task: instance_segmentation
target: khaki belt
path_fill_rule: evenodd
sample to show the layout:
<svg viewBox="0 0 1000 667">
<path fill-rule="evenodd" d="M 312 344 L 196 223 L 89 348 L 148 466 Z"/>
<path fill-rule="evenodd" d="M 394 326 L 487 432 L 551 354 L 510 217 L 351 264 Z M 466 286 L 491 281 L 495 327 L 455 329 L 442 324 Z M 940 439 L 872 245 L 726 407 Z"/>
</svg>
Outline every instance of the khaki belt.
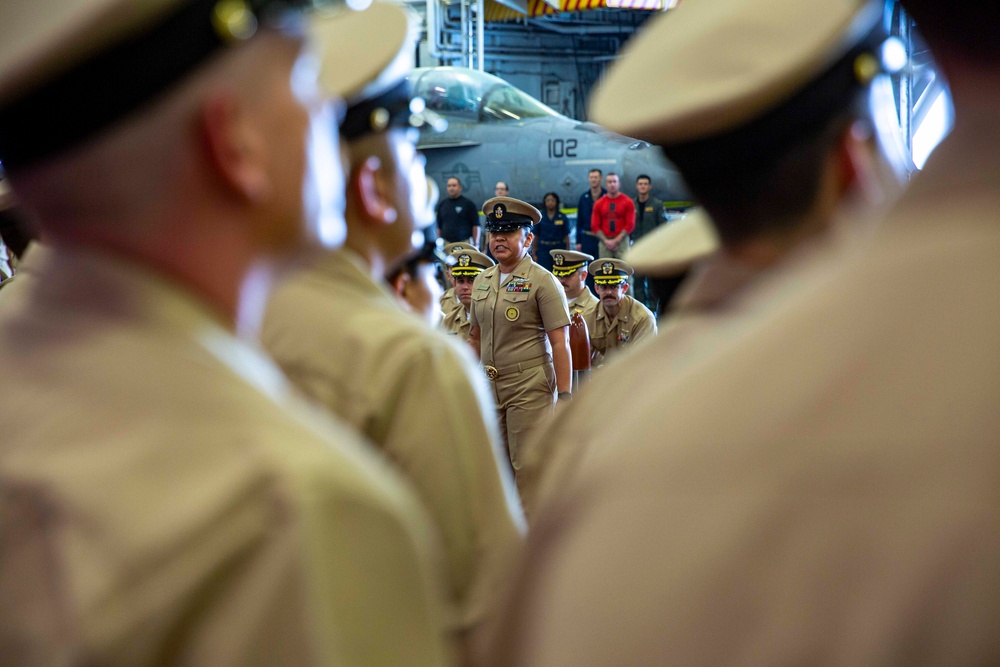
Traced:
<svg viewBox="0 0 1000 667">
<path fill-rule="evenodd" d="M 501 376 L 523 371 L 551 362 L 552 358 L 548 353 L 534 359 L 498 368 L 490 365 L 484 365 L 484 370 L 487 376 L 490 380 L 494 380 Z"/>
</svg>

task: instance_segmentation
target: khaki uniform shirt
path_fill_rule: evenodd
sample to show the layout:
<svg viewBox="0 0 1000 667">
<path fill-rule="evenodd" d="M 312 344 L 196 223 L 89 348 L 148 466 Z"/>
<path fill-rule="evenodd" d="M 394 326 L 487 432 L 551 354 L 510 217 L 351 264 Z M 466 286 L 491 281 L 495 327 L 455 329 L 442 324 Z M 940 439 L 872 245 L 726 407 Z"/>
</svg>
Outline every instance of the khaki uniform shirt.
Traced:
<svg viewBox="0 0 1000 667">
<path fill-rule="evenodd" d="M 701 262 L 684 282 L 673 301 L 676 305 L 657 335 L 660 373 L 676 373 L 688 363 L 723 343 L 730 332 L 726 318 L 739 318 L 745 316 L 737 310 L 728 313 L 732 301 L 761 274 L 731 260 L 721 252 Z M 618 441 L 595 443 L 587 437 L 592 429 L 589 415 L 600 414 L 610 395 L 629 396 L 636 391 L 635 375 L 602 371 L 599 390 L 578 391 L 573 400 L 538 436 L 521 472 L 523 505 L 529 517 L 537 517 L 540 509 L 557 494 L 567 478 L 571 476 L 582 458 L 584 449 L 618 446 Z M 595 316 L 590 316 L 588 327 L 595 326 Z M 598 299 L 593 297 L 596 308 L 603 311 Z M 571 432 L 576 438 L 566 438 Z"/>
<path fill-rule="evenodd" d="M 585 287 L 583 291 L 578 297 L 569 302 L 568 306 L 570 314 L 580 314 L 586 319 L 587 315 L 593 312 L 599 305 L 601 301 L 591 292 L 589 288 Z"/>
<path fill-rule="evenodd" d="M 572 481 L 534 526 L 518 597 L 509 610 L 513 628 L 497 653 L 497 664 L 651 665 L 656 664 L 752 665 L 993 664 L 1000 661 L 1000 568 L 1000 423 L 996 407 L 1000 399 L 1000 262 L 1000 141 L 993 106 L 957 112 L 959 125 L 935 152 L 892 213 L 856 253 L 820 270 L 784 271 L 741 307 L 747 316 L 730 331 L 728 342 L 674 374 L 650 377 L 648 368 L 660 368 L 668 349 L 662 337 L 605 373 L 644 379 L 645 401 L 622 406 L 613 423 L 590 420 L 592 443 L 613 439 L 619 423 L 630 423 L 630 446 L 590 450 Z M 786 290 L 805 281 L 808 290 Z"/>
<path fill-rule="evenodd" d="M 552 274 L 534 262 L 526 255 L 518 264 L 506 281 L 501 284 L 499 265 L 488 268 L 477 276 L 473 287 L 471 317 L 471 325 L 481 329 L 481 362 L 502 370 L 514 364 L 532 361 L 552 352 L 546 332 L 569 325 L 569 317 L 564 290 Z"/>
<path fill-rule="evenodd" d="M 450 319 L 456 313 L 465 309 L 455 295 L 453 286 L 445 291 L 440 300 L 441 311 L 443 316 L 442 321 Z"/>
<path fill-rule="evenodd" d="M 449 663 L 440 581 L 431 564 L 438 556 L 432 529 L 412 494 L 354 435 L 292 399 L 282 375 L 261 353 L 235 339 L 208 310 L 185 293 L 130 264 L 89 252 L 35 248 L 24 260 L 18 282 L 0 293 L 0 356 L 4 361 L 0 454 L 0 657 L 10 665 L 100 664 L 105 665 L 312 665 Z"/>
<path fill-rule="evenodd" d="M 450 338 L 400 309 L 387 287 L 374 281 L 357 255 L 345 248 L 315 266 L 292 277 L 276 289 L 266 313 L 263 334 L 265 346 L 296 385 L 371 439 L 399 468 L 411 482 L 437 524 L 443 538 L 449 566 L 450 592 L 461 608 L 460 627 L 469 628 L 480 622 L 502 588 L 503 567 L 520 543 L 523 514 L 499 443 L 493 405 L 467 344 Z"/>
<path fill-rule="evenodd" d="M 610 318 L 600 303 L 585 316 L 595 365 L 599 366 L 605 363 L 609 354 L 619 350 L 628 348 L 656 335 L 657 331 L 656 318 L 650 310 L 626 294 L 621 301 L 619 310 L 614 318 Z"/>
<path fill-rule="evenodd" d="M 452 315 L 443 319 L 441 325 L 441 329 L 449 334 L 456 335 L 457 339 L 464 342 L 468 339 L 471 330 L 470 313 L 463 308 L 454 311 Z"/>
</svg>

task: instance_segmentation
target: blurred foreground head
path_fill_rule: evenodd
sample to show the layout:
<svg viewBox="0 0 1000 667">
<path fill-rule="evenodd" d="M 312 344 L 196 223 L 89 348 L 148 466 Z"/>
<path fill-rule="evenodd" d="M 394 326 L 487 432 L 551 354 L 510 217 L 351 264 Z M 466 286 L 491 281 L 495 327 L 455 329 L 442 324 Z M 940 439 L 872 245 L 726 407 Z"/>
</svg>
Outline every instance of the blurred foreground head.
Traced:
<svg viewBox="0 0 1000 667">
<path fill-rule="evenodd" d="M 142 260 L 195 290 L 229 315 L 236 309 L 229 285 L 260 258 L 287 254 L 318 238 L 335 238 L 342 223 L 342 177 L 335 120 L 343 105 L 321 86 L 329 62 L 322 53 L 340 38 L 336 18 L 308 17 L 291 3 L 187 0 L 41 0 L 11 7 L 0 27 L 0 155 L 19 201 L 36 215 L 43 237 L 55 244 L 84 244 Z M 351 68 L 364 71 L 367 57 L 362 52 L 352 59 Z M 203 267 L 215 264 L 223 252 L 228 261 L 213 274 Z"/>
<path fill-rule="evenodd" d="M 793 236 L 825 226 L 838 203 L 852 190 L 876 188 L 879 180 L 890 190 L 897 178 L 881 155 L 867 104 L 872 81 L 884 71 L 880 52 L 884 41 L 881 3 L 856 0 L 839 0 L 815 7 L 791 0 L 725 0 L 709 3 L 686 3 L 650 23 L 629 45 L 592 99 L 592 119 L 615 131 L 657 143 L 681 171 L 693 193 L 709 213 L 725 246 L 732 247 L 756 238 Z M 628 93 L 651 76 L 659 84 L 638 102 Z"/>
<path fill-rule="evenodd" d="M 441 120 L 427 109 L 422 98 L 414 98 L 406 76 L 412 68 L 417 25 L 410 13 L 398 5 L 377 2 L 348 20 L 360 24 L 369 20 L 380 27 L 376 35 L 366 35 L 359 29 L 357 37 L 340 44 L 341 58 L 349 58 L 351 53 L 364 49 L 381 63 L 381 70 L 366 80 L 360 80 L 351 72 L 343 69 L 331 71 L 329 86 L 347 101 L 348 108 L 341 131 L 349 164 L 347 183 L 347 246 L 365 259 L 377 274 L 381 274 L 417 250 L 414 233 L 433 222 L 433 215 L 428 215 L 429 188 L 424 169 L 425 159 L 416 150 L 417 129 L 427 124 L 435 128 Z"/>
</svg>

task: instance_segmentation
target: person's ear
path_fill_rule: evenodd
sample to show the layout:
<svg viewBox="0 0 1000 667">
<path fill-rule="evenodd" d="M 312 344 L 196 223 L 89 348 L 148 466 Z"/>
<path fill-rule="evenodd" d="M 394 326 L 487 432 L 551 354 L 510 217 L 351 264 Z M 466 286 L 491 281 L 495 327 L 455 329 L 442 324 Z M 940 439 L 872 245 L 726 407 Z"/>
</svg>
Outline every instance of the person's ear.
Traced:
<svg viewBox="0 0 1000 667">
<path fill-rule="evenodd" d="M 627 293 L 629 289 L 629 284 L 627 281 L 623 283 L 623 294 Z"/>
<path fill-rule="evenodd" d="M 405 293 L 409 286 L 410 276 L 407 271 L 401 271 L 391 282 L 391 288 L 395 295 L 400 299 L 404 299 Z"/>
<path fill-rule="evenodd" d="M 901 194 L 904 181 L 894 169 L 880 147 L 878 139 L 867 123 L 859 121 L 855 123 L 850 132 L 846 133 L 851 137 L 844 139 L 842 151 L 845 155 L 841 160 L 850 162 L 850 185 L 861 197 L 864 206 L 888 206 Z"/>
<path fill-rule="evenodd" d="M 211 97 L 202 107 L 199 122 L 208 164 L 227 188 L 237 196 L 250 203 L 262 202 L 270 198 L 273 190 L 273 182 L 267 170 L 268 161 L 267 142 L 242 101 L 235 92 L 222 92 Z"/>
<path fill-rule="evenodd" d="M 864 189 L 871 177 L 870 143 L 872 140 L 871 133 L 865 130 L 861 123 L 855 123 L 843 133 L 838 141 L 836 153 L 837 169 L 837 194 L 841 197 L 845 196 L 850 190 L 857 188 Z"/>
<path fill-rule="evenodd" d="M 389 191 L 386 185 L 387 174 L 380 159 L 374 156 L 369 156 L 352 170 L 350 185 L 366 218 L 378 224 L 390 225 L 396 221 L 398 214 L 387 195 Z"/>
</svg>

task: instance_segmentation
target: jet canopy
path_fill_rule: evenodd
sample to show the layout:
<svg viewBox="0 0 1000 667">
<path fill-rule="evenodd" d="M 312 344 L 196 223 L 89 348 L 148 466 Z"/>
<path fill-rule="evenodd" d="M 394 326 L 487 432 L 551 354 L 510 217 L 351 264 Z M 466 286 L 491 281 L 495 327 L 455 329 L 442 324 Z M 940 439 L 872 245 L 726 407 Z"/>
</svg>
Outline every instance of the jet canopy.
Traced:
<svg viewBox="0 0 1000 667">
<path fill-rule="evenodd" d="M 448 117 L 465 119 L 471 122 L 497 123 L 522 121 L 527 119 L 561 117 L 559 113 L 498 77 L 480 71 L 449 67 L 417 68 L 410 74 L 414 94 L 425 100 L 429 109 Z"/>
</svg>

